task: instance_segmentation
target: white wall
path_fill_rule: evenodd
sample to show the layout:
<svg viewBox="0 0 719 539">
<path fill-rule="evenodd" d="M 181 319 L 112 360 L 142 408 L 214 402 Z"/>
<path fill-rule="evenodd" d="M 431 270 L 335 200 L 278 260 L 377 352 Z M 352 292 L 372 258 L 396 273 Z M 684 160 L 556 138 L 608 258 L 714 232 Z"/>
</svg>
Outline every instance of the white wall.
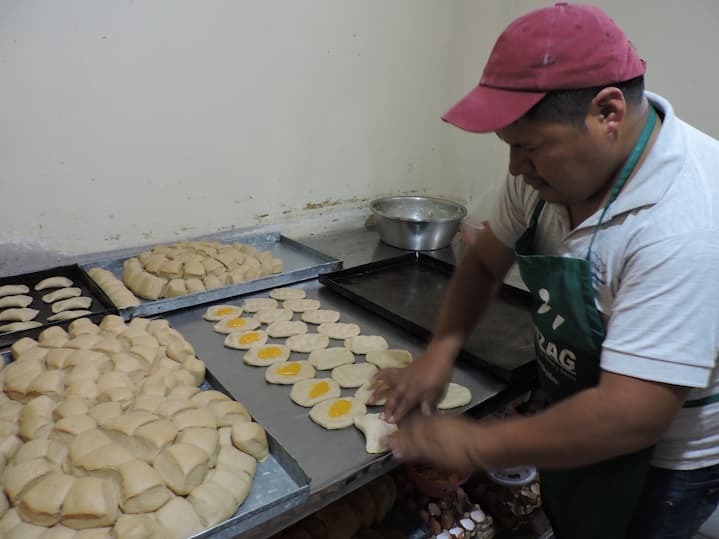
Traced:
<svg viewBox="0 0 719 539">
<path fill-rule="evenodd" d="M 482 214 L 506 167 L 506 150 L 493 135 L 468 135 L 446 125 L 438 117 L 477 82 L 495 37 L 512 18 L 546 2 L 523 0 L 391 0 L 257 0 L 253 1 L 125 0 L 0 0 L 0 247 L 13 243 L 78 254 L 195 236 L 229 228 L 278 223 L 288 234 L 337 227 L 366 214 L 367 201 L 377 195 L 400 192 L 423 192 L 465 200 Z M 719 113 L 713 105 L 715 82 L 712 35 L 719 18 L 719 4 L 710 0 L 637 2 L 599 1 L 627 30 L 649 64 L 648 85 L 672 99 L 680 115 L 714 135 L 719 135 Z"/>
</svg>

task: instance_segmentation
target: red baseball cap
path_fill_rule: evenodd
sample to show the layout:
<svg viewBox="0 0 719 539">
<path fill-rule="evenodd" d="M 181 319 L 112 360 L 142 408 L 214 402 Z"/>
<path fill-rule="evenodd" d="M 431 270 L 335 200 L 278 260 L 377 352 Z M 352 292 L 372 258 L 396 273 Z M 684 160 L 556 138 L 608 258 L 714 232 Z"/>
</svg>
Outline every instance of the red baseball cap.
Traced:
<svg viewBox="0 0 719 539">
<path fill-rule="evenodd" d="M 479 85 L 452 107 L 442 119 L 462 129 L 472 132 L 492 132 L 505 127 L 522 117 L 550 91 L 586 88 L 630 80 L 645 73 L 645 64 L 624 33 L 609 16 L 596 7 L 587 5 L 574 5 L 563 2 L 533 11 L 513 21 L 498 38 L 483 72 Z"/>
</svg>

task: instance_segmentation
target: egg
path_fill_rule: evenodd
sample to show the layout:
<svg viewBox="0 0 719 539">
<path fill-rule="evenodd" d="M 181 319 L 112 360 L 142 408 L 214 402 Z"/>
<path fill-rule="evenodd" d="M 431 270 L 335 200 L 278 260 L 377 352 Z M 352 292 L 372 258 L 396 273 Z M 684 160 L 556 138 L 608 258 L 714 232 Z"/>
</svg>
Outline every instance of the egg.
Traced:
<svg viewBox="0 0 719 539">
<path fill-rule="evenodd" d="M 244 362 L 250 365 L 257 366 L 263 366 L 265 367 L 278 362 L 284 362 L 290 357 L 290 351 L 288 347 L 284 345 L 270 344 L 265 345 L 251 347 L 245 354 L 243 358 Z"/>
<path fill-rule="evenodd" d="M 213 326 L 214 331 L 224 334 L 228 334 L 235 331 L 250 330 L 257 329 L 260 325 L 260 321 L 253 317 L 244 317 L 236 316 L 238 317 L 233 317 L 221 319 L 218 323 Z"/>
<path fill-rule="evenodd" d="M 203 319 L 210 321 L 219 321 L 225 318 L 238 317 L 243 313 L 243 309 L 241 307 L 232 305 L 217 305 L 213 306 L 210 306 L 203 315 Z"/>
<path fill-rule="evenodd" d="M 309 414 L 311 419 L 316 423 L 329 430 L 345 428 L 354 425 L 354 418 L 367 413 L 365 405 L 352 398 L 334 398 L 320 402 L 312 407 Z"/>
<path fill-rule="evenodd" d="M 340 397 L 341 393 L 341 389 L 336 381 L 329 378 L 319 379 L 313 378 L 296 382 L 293 386 L 290 393 L 290 398 L 300 406 L 311 407 L 318 403 L 328 399 Z"/>
<path fill-rule="evenodd" d="M 276 363 L 268 367 L 265 373 L 265 378 L 268 383 L 288 385 L 293 384 L 299 381 L 315 377 L 315 368 L 307 361 L 285 361 Z"/>
<path fill-rule="evenodd" d="M 237 349 L 249 349 L 253 347 L 262 345 L 266 343 L 268 337 L 265 331 L 261 330 L 247 330 L 243 331 L 234 331 L 228 334 L 223 344 L 227 347 Z"/>
</svg>

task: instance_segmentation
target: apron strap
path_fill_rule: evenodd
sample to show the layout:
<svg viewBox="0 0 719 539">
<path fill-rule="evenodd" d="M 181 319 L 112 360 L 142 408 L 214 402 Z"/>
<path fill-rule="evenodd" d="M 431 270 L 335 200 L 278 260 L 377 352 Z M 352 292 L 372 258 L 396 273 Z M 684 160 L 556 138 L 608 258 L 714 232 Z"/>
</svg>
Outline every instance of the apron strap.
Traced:
<svg viewBox="0 0 719 539">
<path fill-rule="evenodd" d="M 645 149 L 653 131 L 657 120 L 657 114 L 652 104 L 649 102 L 649 113 L 638 140 L 628 158 L 624 164 L 618 175 L 607 202 L 604 207 L 593 233 L 587 253 L 586 260 L 590 260 L 591 249 L 596 235 L 608 209 L 614 201 L 630 176 Z"/>
</svg>

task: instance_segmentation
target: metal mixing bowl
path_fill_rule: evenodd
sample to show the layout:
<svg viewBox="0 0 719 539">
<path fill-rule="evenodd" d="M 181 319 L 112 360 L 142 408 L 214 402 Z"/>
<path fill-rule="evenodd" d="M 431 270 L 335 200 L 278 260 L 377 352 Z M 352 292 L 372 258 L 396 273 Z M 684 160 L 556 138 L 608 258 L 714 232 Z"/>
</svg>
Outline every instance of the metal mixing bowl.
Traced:
<svg viewBox="0 0 719 539">
<path fill-rule="evenodd" d="M 381 240 L 391 245 L 402 249 L 418 251 L 435 250 L 448 246 L 458 230 L 462 220 L 467 214 L 466 208 L 460 204 L 442 199 L 420 196 L 391 196 L 373 200 L 370 205 Z"/>
</svg>

